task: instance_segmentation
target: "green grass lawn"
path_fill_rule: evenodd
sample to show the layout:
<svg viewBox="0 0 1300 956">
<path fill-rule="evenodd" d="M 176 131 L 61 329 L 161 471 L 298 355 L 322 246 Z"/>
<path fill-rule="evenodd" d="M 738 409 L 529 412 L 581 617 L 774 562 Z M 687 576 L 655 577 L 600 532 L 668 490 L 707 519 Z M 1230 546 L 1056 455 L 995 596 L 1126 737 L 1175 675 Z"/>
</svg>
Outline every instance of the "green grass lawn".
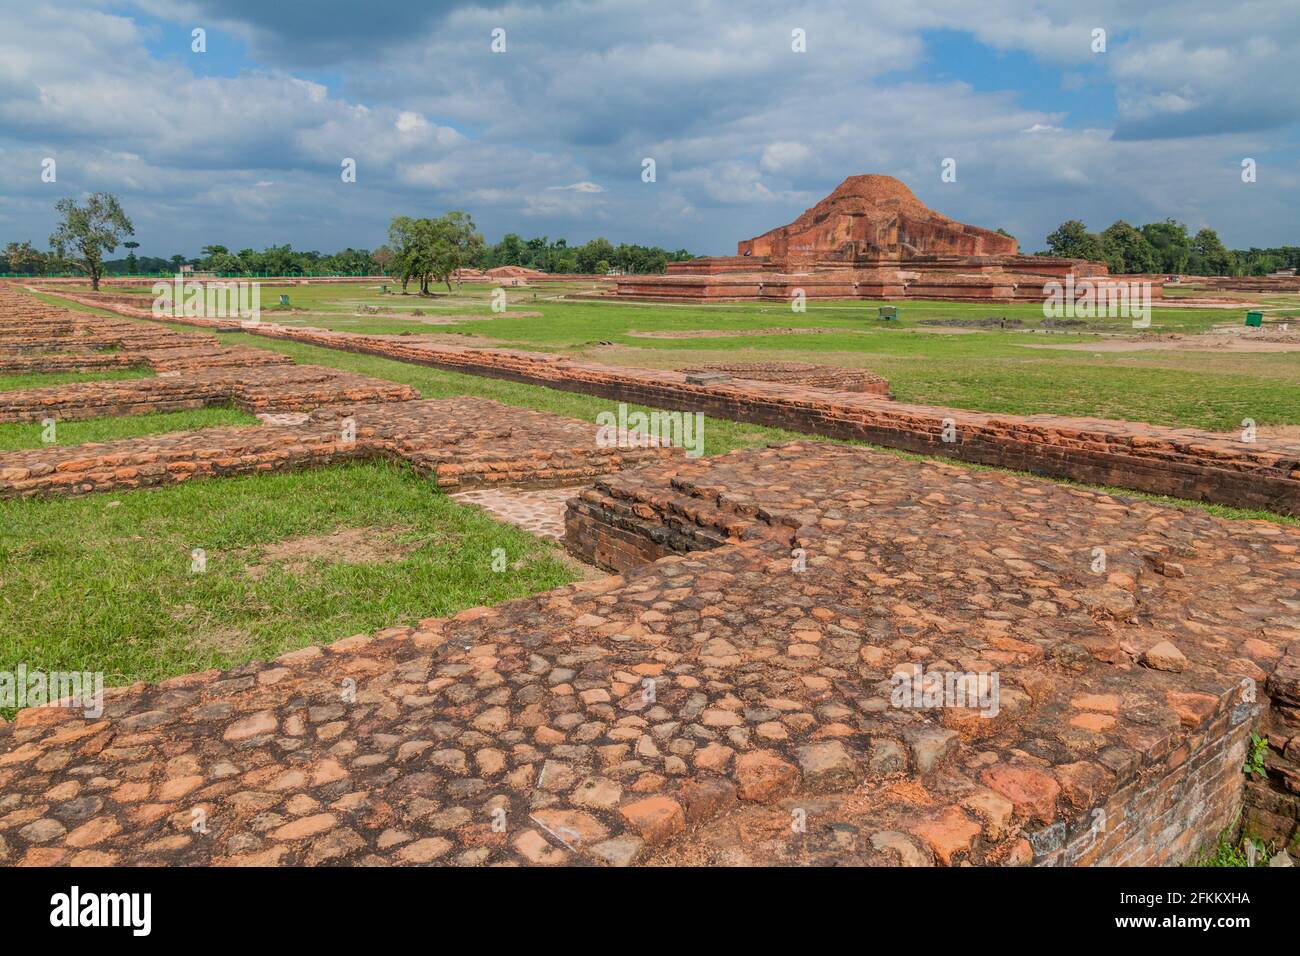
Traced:
<svg viewBox="0 0 1300 956">
<path fill-rule="evenodd" d="M 883 370 L 898 399 L 1012 413 L 1046 413 L 1103 416 L 1176 425 L 1233 430 L 1247 415 L 1263 425 L 1300 423 L 1300 353 L 1219 355 L 1159 352 L 1113 353 L 1094 357 L 1085 352 L 1056 352 L 996 344 L 1018 333 L 1000 332 L 931 336 L 904 327 L 856 335 L 858 340 L 888 340 L 895 353 L 864 353 L 863 365 Z M 593 422 L 599 412 L 612 408 L 608 399 L 443 370 L 244 333 L 218 333 L 225 344 L 249 346 L 287 354 L 300 363 L 334 367 L 411 385 L 425 398 L 476 396 Z M 741 448 L 814 437 L 786 430 L 706 417 L 704 433 L 706 456 Z M 1198 508 L 1228 518 L 1252 518 L 1295 523 L 1295 519 L 1255 510 L 1237 509 L 1112 489 L 1114 493 Z M 598 308 L 648 310 L 660 323 L 680 322 L 679 314 L 705 312 L 707 329 L 718 327 L 715 313 L 736 311 L 724 306 L 689 308 L 595 304 Z M 339 294 L 330 287 L 299 287 L 326 301 Z M 753 357 L 821 359 L 818 355 L 780 352 Z M 682 353 L 680 365 L 704 360 L 709 353 Z M 731 361 L 740 360 L 741 349 L 731 349 L 716 356 Z M 989 359 L 996 348 L 1011 351 L 997 362 Z M 963 303 L 942 303 L 944 307 L 981 310 Z M 972 361 L 972 350 L 984 349 L 984 359 Z M 1078 336 L 1052 336 L 1052 341 L 1081 340 Z M 1190 360 L 1206 367 L 1195 371 L 1183 366 Z M 512 290 L 512 295 L 532 294 L 531 290 Z M 560 294 L 543 288 L 537 294 Z"/>
<path fill-rule="evenodd" d="M 214 407 L 195 410 L 149 414 L 119 418 L 102 418 L 56 423 L 55 445 L 75 445 L 90 442 L 107 442 L 126 438 L 219 426 L 256 425 L 261 423 L 255 416 L 233 408 Z M 39 422 L 0 424 L 0 452 L 42 447 L 44 428 Z"/>
<path fill-rule="evenodd" d="M 294 473 L 219 479 L 150 490 L 69 499 L 0 501 L 0 670 L 14 670 L 21 661 L 30 669 L 104 671 L 106 687 L 271 657 L 284 651 L 550 589 L 574 579 L 577 573 L 554 546 L 450 499 L 402 466 L 383 463 L 356 463 Z M 510 568 L 501 573 L 492 571 L 493 549 L 503 548 Z M 204 573 L 192 572 L 194 549 L 207 553 Z M 348 555 L 371 559 L 348 563 Z"/>
<path fill-rule="evenodd" d="M 153 372 L 146 368 L 140 368 L 99 370 L 86 372 L 68 372 L 0 374 L 0 392 L 85 382 L 135 379 L 153 377 Z"/>
<path fill-rule="evenodd" d="M 368 462 L 293 473 L 203 481 L 153 490 L 59 500 L 0 501 L 0 669 L 98 670 L 110 685 L 266 658 L 290 649 L 548 589 L 575 578 L 576 572 L 555 547 L 449 499 L 402 466 Z M 1183 353 L 1092 354 L 1021 349 L 1008 332 L 929 336 L 910 326 L 855 333 L 864 320 L 810 311 L 812 325 L 846 327 L 834 336 L 789 336 L 767 350 L 710 345 L 718 354 L 843 359 L 846 352 L 802 351 L 788 339 L 854 343 L 851 357 L 888 374 L 901 397 L 1006 411 L 1055 411 L 1229 427 L 1247 413 L 1261 422 L 1298 422 L 1296 355 L 1202 356 L 1194 366 Z M 413 386 L 426 398 L 472 395 L 589 421 L 613 404 L 605 399 L 238 333 L 221 333 L 222 341 L 282 352 L 298 361 L 346 369 Z M 655 327 L 719 328 L 726 322 L 789 324 L 789 317 L 758 310 L 633 307 L 597 304 L 590 317 L 628 329 Z M 61 424 L 60 442 L 94 441 L 250 420 L 227 408 Z M 705 419 L 705 454 L 810 436 L 726 420 Z M 540 306 L 544 319 L 496 321 L 533 325 L 536 338 L 575 338 L 574 317 L 558 309 L 592 309 L 592 305 L 555 303 Z M 689 364 L 711 353 L 681 340 L 635 353 Z M 30 447 L 40 441 L 32 425 L 0 425 L 0 448 Z M 1232 518 L 1262 518 L 1294 525 L 1300 521 L 1260 512 L 1155 499 Z M 512 569 L 499 575 L 491 570 L 493 548 L 504 548 Z M 194 548 L 207 553 L 204 573 L 191 572 Z"/>
<path fill-rule="evenodd" d="M 1239 322 L 1243 310 L 1155 308 L 1150 330 L 1133 330 L 1129 319 L 1097 320 L 1101 329 L 1151 343 L 1150 350 L 1103 352 L 1112 335 L 996 330 L 937 332 L 923 322 L 1006 317 L 1038 329 L 1044 318 L 1039 305 L 938 302 L 899 302 L 901 320 L 884 324 L 875 318 L 876 303 L 851 301 L 813 302 L 803 314 L 777 304 L 744 303 L 689 305 L 563 299 L 566 294 L 589 289 L 588 284 L 559 284 L 506 290 L 509 312 L 539 312 L 541 317 L 499 317 L 490 310 L 491 287 L 476 284 L 430 297 L 379 293 L 380 282 L 366 284 L 267 287 L 262 299 L 275 301 L 277 289 L 289 295 L 293 307 L 311 314 L 265 309 L 266 320 L 355 332 L 456 334 L 453 341 L 557 352 L 596 362 L 647 367 L 683 367 L 715 361 L 799 360 L 870 368 L 886 377 L 899 401 L 1005 413 L 1104 417 L 1233 432 L 1246 417 L 1263 426 L 1300 424 L 1300 353 L 1221 353 L 1161 350 L 1157 339 L 1162 332 L 1200 333 L 1220 323 Z M 775 334 L 739 337 L 649 338 L 634 333 L 769 330 L 777 328 L 830 329 L 831 333 Z M 409 313 L 417 309 L 427 314 L 476 314 L 486 320 L 430 326 Z M 1029 347 L 1084 344 L 1084 350 Z M 366 305 L 381 309 L 383 316 L 361 312 Z M 240 336 L 240 343 L 259 344 L 256 337 Z"/>
</svg>

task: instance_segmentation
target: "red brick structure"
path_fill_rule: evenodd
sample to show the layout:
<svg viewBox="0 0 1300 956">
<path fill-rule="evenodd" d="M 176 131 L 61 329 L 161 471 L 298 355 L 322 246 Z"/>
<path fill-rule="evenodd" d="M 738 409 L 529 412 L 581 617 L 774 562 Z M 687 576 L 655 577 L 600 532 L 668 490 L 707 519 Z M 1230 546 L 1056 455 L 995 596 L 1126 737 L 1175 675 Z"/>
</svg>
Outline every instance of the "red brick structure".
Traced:
<svg viewBox="0 0 1300 956">
<path fill-rule="evenodd" d="M 300 425 L 229 428 L 0 455 L 0 495 L 37 495 L 119 490 L 373 455 L 409 461 L 443 488 L 592 481 L 569 503 L 565 537 L 572 551 L 618 574 L 514 601 L 290 652 L 275 660 L 108 690 L 102 715 L 65 707 L 26 709 L 0 727 L 0 865 L 632 864 L 1105 865 L 1177 863 L 1196 858 L 1238 817 L 1281 846 L 1295 842 L 1300 797 L 1300 532 L 1268 521 L 1228 522 L 1201 512 L 812 440 L 693 461 L 662 448 L 599 448 L 593 425 L 474 399 L 327 403 Z M 1069 463 L 1194 478 L 1222 492 L 1249 495 L 1294 476 L 1295 460 L 1268 446 L 1247 454 L 1209 435 L 983 416 L 951 423 L 972 449 L 1037 446 Z M 642 401 L 677 392 L 743 415 L 747 406 L 831 428 L 906 421 L 909 435 L 930 435 L 928 413 L 864 395 L 765 381 L 693 385 L 682 374 L 610 369 L 506 350 L 448 349 L 436 361 Z M 274 378 L 301 372 L 299 402 L 310 406 L 312 368 L 247 369 L 245 383 L 274 400 Z M 423 347 L 398 336 L 327 338 L 328 343 L 411 357 Z M 1243 773 L 1253 728 L 1266 740 L 1265 776 L 1248 783 Z M 219 368 L 187 371 L 166 383 L 229 374 Z"/>
<path fill-rule="evenodd" d="M 686 373 L 575 362 L 559 355 L 503 349 L 444 346 L 409 336 L 375 336 L 261 323 L 253 333 L 454 370 L 586 393 L 654 408 L 702 412 L 707 415 L 838 438 L 857 439 L 888 447 L 1021 470 L 1043 475 L 1290 514 L 1300 514 L 1300 442 L 1276 438 L 1244 442 L 1233 436 L 1130 422 L 1045 415 L 1015 416 L 898 403 L 873 395 L 748 380 L 703 384 L 690 383 Z"/>
<path fill-rule="evenodd" d="M 538 487 L 580 482 L 655 457 L 681 454 L 681 450 L 661 447 L 603 448 L 596 445 L 594 425 L 480 399 L 449 399 L 432 401 L 397 401 L 378 404 L 333 404 L 316 409 L 303 424 L 280 426 L 220 427 L 99 443 L 0 452 L 0 498 L 84 494 L 152 487 L 203 478 L 288 470 L 356 459 L 404 460 L 443 489 L 505 484 Z"/>
<path fill-rule="evenodd" d="M 29 865 L 628 864 L 632 863 L 946 865 L 1172 864 L 1196 857 L 1232 822 L 1240 805 L 1247 735 L 1299 633 L 1292 625 L 1300 536 L 1285 526 L 1236 522 L 997 473 L 977 472 L 808 441 L 696 462 L 657 463 L 604 480 L 569 519 L 597 536 L 615 520 L 603 501 L 623 501 L 648 542 L 669 522 L 726 537 L 711 548 L 629 565 L 624 574 L 241 666 L 109 691 L 101 717 L 65 708 L 27 709 L 0 730 L 0 863 Z M 919 673 L 999 676 L 990 708 L 899 699 Z M 1092 550 L 1100 541 L 1110 564 L 1098 573 Z M 355 697 L 340 699 L 342 682 L 355 681 Z"/>
<path fill-rule="evenodd" d="M 359 334 L 263 322 L 242 328 L 252 334 L 595 395 L 656 408 L 687 411 L 836 438 L 857 439 L 887 447 L 1021 470 L 1041 475 L 1295 515 L 1300 513 L 1300 442 L 1287 439 L 1242 440 L 1237 436 L 1129 422 L 1045 415 L 1015 416 L 897 403 L 869 393 L 859 394 L 773 382 L 738 380 L 707 384 L 688 381 L 687 373 L 580 363 L 555 354 L 496 348 L 469 348 L 436 344 L 416 336 Z M 213 328 L 212 320 L 192 319 L 191 324 Z M 128 306 L 113 306 L 130 315 L 136 311 Z"/>
<path fill-rule="evenodd" d="M 1044 284 L 1072 273 L 1078 280 L 1108 276 L 1105 265 L 1082 260 L 1019 255 L 1016 240 L 992 231 L 960 223 L 926 207 L 901 181 L 887 175 L 851 176 L 825 198 L 789 224 L 740 243 L 735 257 L 706 257 L 682 263 L 670 263 L 664 276 L 627 276 L 618 278 L 616 295 L 638 299 L 704 301 L 789 300 L 801 293 L 805 298 L 926 299 L 1004 302 L 1045 299 Z M 1154 297 L 1162 293 L 1158 285 L 1151 290 Z"/>
</svg>

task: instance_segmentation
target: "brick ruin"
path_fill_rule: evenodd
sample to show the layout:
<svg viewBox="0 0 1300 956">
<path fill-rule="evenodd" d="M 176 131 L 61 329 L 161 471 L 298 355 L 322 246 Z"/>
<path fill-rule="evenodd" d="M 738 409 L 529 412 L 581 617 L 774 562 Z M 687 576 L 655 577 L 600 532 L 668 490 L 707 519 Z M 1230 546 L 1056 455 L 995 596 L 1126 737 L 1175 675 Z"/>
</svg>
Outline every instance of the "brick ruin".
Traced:
<svg viewBox="0 0 1300 956">
<path fill-rule="evenodd" d="M 791 223 L 740 243 L 735 257 L 705 257 L 668 265 L 666 275 L 620 276 L 615 293 L 620 297 L 658 301 L 714 301 L 789 300 L 800 291 L 807 298 L 917 299 L 998 302 L 1043 301 L 1045 283 L 1073 274 L 1076 280 L 1104 280 L 1108 273 L 1105 265 L 1084 260 L 1020 255 L 1015 238 L 958 222 L 924 206 L 904 183 L 890 176 L 871 174 L 849 177 L 830 194 Z M 1156 284 L 1151 295 L 1159 297 L 1163 289 Z"/>
<path fill-rule="evenodd" d="M 871 389 L 858 394 L 767 377 L 769 381 L 734 376 L 725 381 L 703 380 L 693 372 L 621 367 L 574 361 L 562 355 L 521 350 L 443 345 L 418 335 L 369 335 L 263 322 L 233 326 L 249 334 L 582 393 L 663 409 L 699 412 L 716 417 L 1008 468 L 1046 476 L 1300 516 L 1300 440 L 1282 438 L 1242 440 L 1242 436 L 1124 421 L 1044 415 L 1004 415 L 889 401 L 887 381 L 870 373 Z M 149 311 L 120 301 L 108 306 L 122 314 L 149 319 Z M 182 319 L 183 324 L 212 329 L 228 327 L 229 319 Z"/>
<path fill-rule="evenodd" d="M 0 478 L 19 468 L 82 475 L 87 483 L 29 493 L 82 493 L 144 486 L 179 463 L 174 481 L 367 454 L 402 458 L 445 487 L 584 482 L 567 504 L 566 545 L 611 576 L 236 667 L 112 689 L 98 718 L 67 708 L 29 708 L 0 728 L 0 864 L 644 864 L 1101 865 L 1184 862 L 1211 844 L 1242 810 L 1257 831 L 1284 844 L 1295 839 L 1300 801 L 1300 529 L 1267 521 L 1229 522 L 1204 513 L 1006 474 L 907 459 L 864 448 L 808 440 L 694 461 L 666 449 L 600 450 L 591 425 L 473 399 L 324 404 L 297 426 L 226 428 L 0 455 Z M 925 675 L 953 675 L 970 692 L 998 676 L 994 707 L 913 700 L 898 691 L 928 688 Z M 1252 729 L 1269 742 L 1265 780 L 1243 776 Z M 827 416 L 841 414 L 834 401 L 874 401 L 850 392 L 814 391 Z M 794 386 L 748 381 L 706 386 L 786 393 Z M 356 426 L 351 448 L 339 442 L 344 418 Z M 338 687 L 353 680 L 355 701 L 342 703 Z M 205 813 L 207 833 L 192 830 L 195 809 Z"/>
</svg>

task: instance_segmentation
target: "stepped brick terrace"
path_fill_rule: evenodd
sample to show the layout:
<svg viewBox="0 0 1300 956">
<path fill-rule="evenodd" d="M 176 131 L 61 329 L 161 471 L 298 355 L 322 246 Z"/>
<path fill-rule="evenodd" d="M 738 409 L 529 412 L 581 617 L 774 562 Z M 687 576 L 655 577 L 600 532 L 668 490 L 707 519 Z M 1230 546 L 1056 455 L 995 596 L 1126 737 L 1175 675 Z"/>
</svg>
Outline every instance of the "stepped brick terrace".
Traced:
<svg viewBox="0 0 1300 956">
<path fill-rule="evenodd" d="M 694 461 L 669 448 L 601 449 L 594 425 L 475 399 L 335 398 L 266 403 L 305 416 L 295 424 L 224 428 L 0 455 L 3 494 L 90 493 L 368 456 L 402 459 L 447 490 L 573 484 L 564 522 L 567 548 L 609 576 L 235 667 L 109 690 L 100 715 L 66 707 L 26 708 L 0 727 L 0 865 L 689 864 L 1058 865 L 1176 863 L 1194 858 L 1243 812 L 1259 833 L 1290 843 L 1300 819 L 1300 530 L 1270 521 L 1228 521 L 1200 512 L 1028 478 L 809 440 Z M 871 395 L 751 380 L 694 386 L 684 373 L 613 369 L 509 350 L 447 349 L 404 337 L 356 336 L 260 325 L 257 332 L 651 403 L 677 392 L 715 412 L 869 431 L 891 421 L 919 436 L 952 419 L 968 448 L 1001 449 L 999 463 L 1058 460 L 1199 482 L 1226 497 L 1293 505 L 1297 457 L 1283 445 L 1243 447 L 1220 436 L 1041 417 L 1018 419 L 901 405 Z M 1252 730 L 1266 739 L 1268 778 L 1248 782 L 1242 771 Z M 162 382 L 206 381 L 222 369 L 187 369 Z M 289 376 L 310 367 L 266 365 L 242 376 Z"/>
<path fill-rule="evenodd" d="M 870 174 L 848 177 L 833 192 L 790 223 L 739 243 L 735 257 L 706 257 L 668 264 L 666 275 L 637 275 L 618 277 L 615 294 L 622 298 L 657 301 L 737 301 L 842 298 L 955 300 L 999 302 L 1043 301 L 1045 283 L 1071 274 L 1079 281 L 1106 282 L 1107 266 L 1079 259 L 1019 255 L 1015 238 L 956 221 L 927 207 L 900 181 L 890 176 Z M 1154 285 L 1152 295 L 1162 296 L 1162 286 Z"/>
</svg>

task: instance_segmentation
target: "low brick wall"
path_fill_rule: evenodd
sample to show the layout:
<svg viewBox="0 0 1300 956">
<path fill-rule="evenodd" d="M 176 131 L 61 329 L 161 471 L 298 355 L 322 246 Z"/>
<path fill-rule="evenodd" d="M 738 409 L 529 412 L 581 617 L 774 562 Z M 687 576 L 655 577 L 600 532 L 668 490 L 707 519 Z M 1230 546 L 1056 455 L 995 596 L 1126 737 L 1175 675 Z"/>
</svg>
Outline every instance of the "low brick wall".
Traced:
<svg viewBox="0 0 1300 956">
<path fill-rule="evenodd" d="M 494 485 L 543 486 L 578 483 L 655 457 L 680 456 L 680 449 L 655 448 L 617 449 L 597 446 L 595 425 L 474 398 L 327 406 L 299 425 L 223 427 L 72 446 L 52 446 L 0 454 L 0 498 L 90 494 L 160 486 L 201 478 L 290 470 L 347 460 L 374 458 L 405 461 L 445 490 Z M 351 440 L 345 439 L 344 419 L 351 419 Z"/>
<path fill-rule="evenodd" d="M 200 368 L 166 377 L 84 382 L 0 392 L 0 422 L 36 422 L 48 417 L 61 421 L 178 411 L 228 404 L 249 412 L 309 411 L 326 404 L 353 401 L 408 401 L 419 397 L 417 392 L 408 386 L 324 367 L 274 364 L 262 367 Z"/>
<path fill-rule="evenodd" d="M 1127 781 L 1108 794 L 1103 794 L 1105 778 L 1079 779 L 1079 795 L 1089 810 L 1071 826 L 1063 821 L 1028 834 L 1036 865 L 1163 866 L 1191 862 L 1214 846 L 1220 836 L 1230 831 L 1243 810 L 1245 779 L 1242 770 L 1255 720 L 1259 719 L 1260 707 L 1242 700 L 1240 687 L 1218 701 L 1208 720 L 1190 729 L 1174 733 L 1164 748 L 1168 751 L 1138 773 L 1131 773 L 1126 761 L 1116 763 L 1116 777 Z"/>
<path fill-rule="evenodd" d="M 953 458 L 1047 476 L 1300 516 L 1300 441 L 1269 439 L 1246 443 L 1221 434 L 1128 422 L 1043 415 L 1023 416 L 999 415 L 893 402 L 871 396 L 753 381 L 694 386 L 682 372 L 626 368 L 574 362 L 557 355 L 516 350 L 443 346 L 409 336 L 361 335 L 263 322 L 243 328 L 249 333 L 464 372 L 541 385 L 665 409 L 702 412 L 710 416 Z"/>
<path fill-rule="evenodd" d="M 371 336 L 261 324 L 255 334 L 583 393 L 665 409 L 702 412 L 710 416 L 879 445 L 1085 482 L 1295 515 L 1300 514 L 1300 442 L 1271 439 L 1245 443 L 1224 435 L 1136 423 L 1043 415 L 1010 416 L 893 402 L 872 396 L 754 381 L 702 385 L 687 383 L 685 373 L 577 363 L 556 355 L 500 349 L 446 347 L 402 336 Z"/>
<path fill-rule="evenodd" d="M 1286 649 L 1267 680 L 1266 689 L 1271 704 L 1260 732 L 1267 746 L 1264 762 L 1264 776 L 1252 775 L 1246 785 L 1245 829 L 1248 833 L 1274 845 L 1294 847 L 1300 857 L 1300 640 Z"/>
<path fill-rule="evenodd" d="M 1297 574 L 1296 535 L 1174 511 L 1143 503 L 1126 507 L 1094 493 L 1054 488 L 1032 506 L 1062 515 L 1054 530 L 1026 519 L 1007 526 L 993 515 L 1026 498 L 1031 482 L 992 473 L 955 477 L 940 467 L 893 460 L 861 450 L 801 444 L 761 452 L 745 451 L 709 460 L 659 463 L 604 477 L 567 504 L 565 545 L 579 557 L 625 576 L 653 562 L 764 541 L 774 546 L 766 558 L 784 552 L 813 568 L 869 559 L 855 586 L 891 583 L 888 601 L 917 634 L 928 633 L 920 661 L 962 659 L 960 650 L 934 648 L 942 633 L 971 633 L 961 587 L 927 587 L 940 576 L 916 545 L 919 534 L 942 538 L 943 568 L 956 581 L 984 581 L 984 564 L 1056 553 L 1078 557 L 1048 571 L 1040 562 L 1033 578 L 1051 586 L 1053 615 L 1080 597 L 1093 613 L 1108 605 L 1114 612 L 1100 641 L 1075 632 L 1077 656 L 1067 664 L 1057 651 L 1005 680 L 1027 688 L 1037 711 L 988 722 L 944 716 L 943 724 L 982 750 L 1016 753 L 1008 768 L 989 772 L 977 752 L 958 765 L 1009 802 L 1002 816 L 994 797 L 973 798 L 962 805 L 996 824 L 979 842 L 962 832 L 967 823 L 954 813 L 916 831 L 950 862 L 1013 862 L 1041 865 L 1172 865 L 1197 859 L 1244 815 L 1247 833 L 1286 847 L 1297 833 L 1295 756 L 1300 756 L 1293 720 L 1300 702 L 1300 631 L 1278 624 L 1277 610 L 1260 606 L 1215 626 L 1208 642 L 1179 623 L 1218 602 L 1239 600 L 1220 573 L 1238 535 L 1258 534 L 1250 564 L 1286 597 L 1300 593 L 1281 582 Z M 1112 564 L 1103 589 L 1132 588 L 1143 595 L 1141 611 L 1118 607 L 1088 584 L 1091 542 L 1104 539 L 1113 563 L 1131 547 L 1134 533 L 1146 554 L 1135 564 Z M 1253 731 L 1273 728 L 1267 782 L 1249 782 L 1243 772 Z M 1023 608 L 1016 601 L 976 605 L 1021 622 L 1005 649 L 1023 652 L 1033 640 Z M 1035 630 L 1060 634 L 1088 618 L 1043 618 L 1045 606 L 1035 609 Z M 1154 667 L 1145 649 L 1166 638 L 1179 644 L 1175 661 Z M 895 559 L 926 592 L 926 601 L 904 591 L 903 572 L 888 566 Z M 951 522 L 916 507 L 941 495 Z M 1015 819 L 1023 842 L 1017 850 L 1003 838 Z M 1187 562 L 1173 565 L 1150 547 L 1159 543 Z M 881 648 L 898 646 L 899 631 L 884 629 Z M 871 665 L 890 661 L 878 648 L 862 658 Z M 1056 736 L 1064 747 L 1043 747 L 1039 734 Z M 1244 640 L 1239 648 L 1224 647 L 1220 634 Z M 1156 702 L 1168 709 L 1160 718 L 1147 709 Z M 1152 623 L 1176 629 L 1153 636 Z M 947 847 L 964 844 L 963 858 Z M 926 770 L 916 782 L 932 785 Z M 983 525 L 994 537 L 976 536 Z"/>
</svg>

